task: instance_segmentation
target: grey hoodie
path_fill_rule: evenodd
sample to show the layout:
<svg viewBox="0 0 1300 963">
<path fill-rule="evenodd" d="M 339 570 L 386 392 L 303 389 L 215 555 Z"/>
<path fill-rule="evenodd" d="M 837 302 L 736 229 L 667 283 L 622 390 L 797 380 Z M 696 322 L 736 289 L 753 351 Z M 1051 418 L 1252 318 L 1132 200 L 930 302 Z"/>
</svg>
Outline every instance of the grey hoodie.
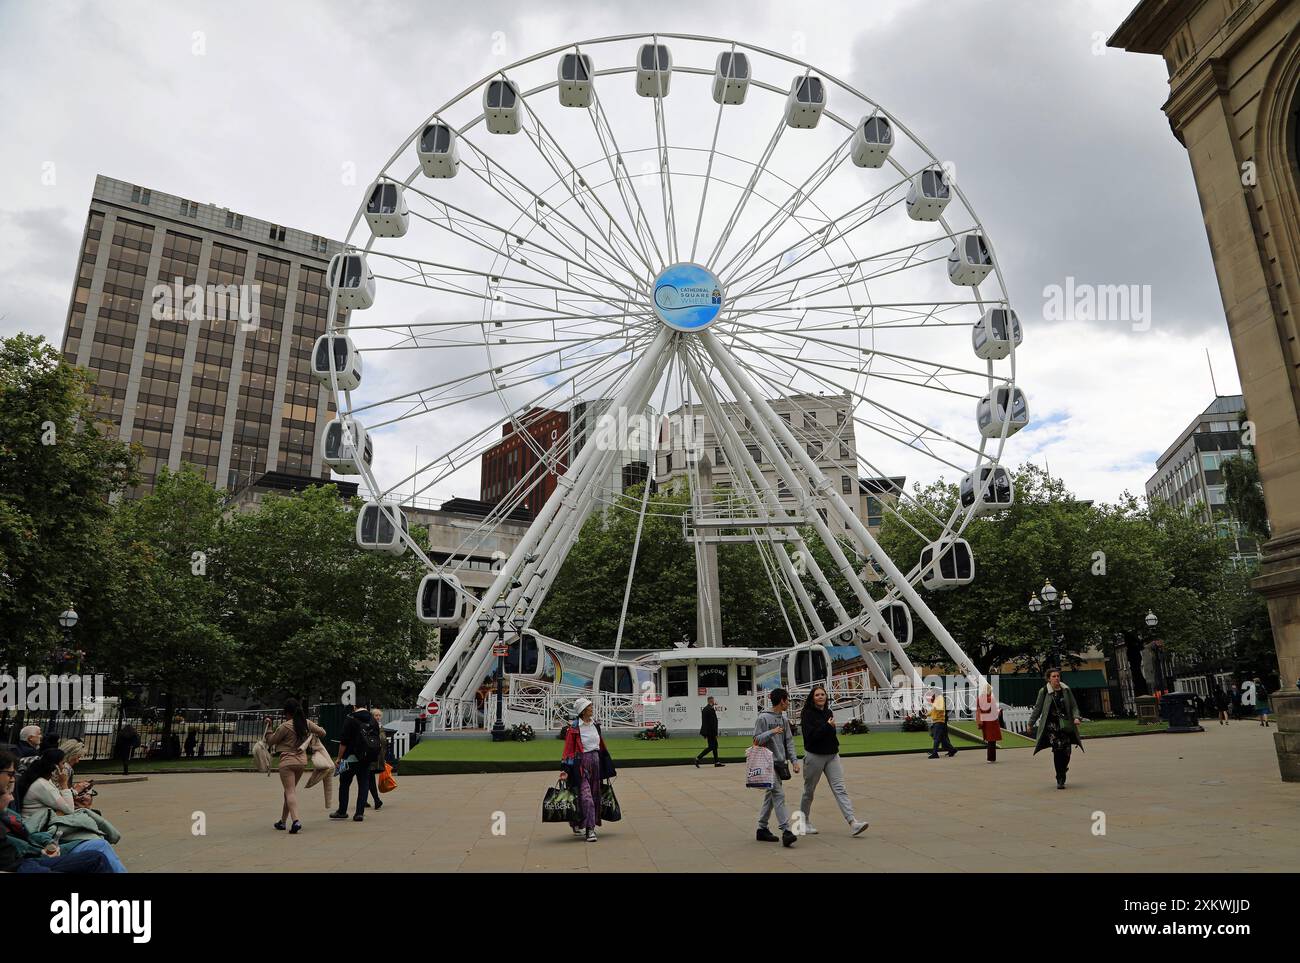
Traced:
<svg viewBox="0 0 1300 963">
<path fill-rule="evenodd" d="M 754 741 L 771 750 L 776 762 L 786 761 L 791 762 L 797 761 L 797 753 L 791 723 L 784 713 L 777 713 L 769 710 L 760 713 L 756 722 L 754 733 Z M 778 726 L 783 726 L 784 732 L 774 735 L 768 731 Z"/>
</svg>

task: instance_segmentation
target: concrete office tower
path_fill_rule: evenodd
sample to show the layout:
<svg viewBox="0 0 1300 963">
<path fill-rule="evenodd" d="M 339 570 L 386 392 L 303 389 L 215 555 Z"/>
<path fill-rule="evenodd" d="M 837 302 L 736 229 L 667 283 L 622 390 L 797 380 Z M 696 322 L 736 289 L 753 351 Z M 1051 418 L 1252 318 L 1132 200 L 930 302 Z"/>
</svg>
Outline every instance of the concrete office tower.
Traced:
<svg viewBox="0 0 1300 963">
<path fill-rule="evenodd" d="M 161 467 L 177 470 L 183 462 L 195 465 L 219 488 L 238 488 L 269 472 L 328 480 L 315 439 L 334 410 L 327 391 L 310 376 L 310 353 L 315 339 L 325 331 L 328 299 L 324 278 L 328 260 L 342 246 L 322 237 L 100 175 L 96 178 L 63 340 L 63 356 L 93 373 L 97 406 L 117 427 L 119 438 L 143 445 L 141 494 L 150 490 Z"/>
<path fill-rule="evenodd" d="M 1114 47 L 1166 59 L 1171 93 L 1163 107 L 1174 135 L 1187 149 L 1209 238 L 1249 420 L 1255 428 L 1255 450 L 1273 537 L 1264 544 L 1256 587 L 1268 600 L 1282 688 L 1271 697 L 1278 724 L 1275 739 L 1282 779 L 1300 782 L 1300 493 L 1300 263 L 1300 167 L 1296 167 L 1300 137 L 1300 4 L 1292 0 L 1141 0 L 1108 43 Z"/>
</svg>

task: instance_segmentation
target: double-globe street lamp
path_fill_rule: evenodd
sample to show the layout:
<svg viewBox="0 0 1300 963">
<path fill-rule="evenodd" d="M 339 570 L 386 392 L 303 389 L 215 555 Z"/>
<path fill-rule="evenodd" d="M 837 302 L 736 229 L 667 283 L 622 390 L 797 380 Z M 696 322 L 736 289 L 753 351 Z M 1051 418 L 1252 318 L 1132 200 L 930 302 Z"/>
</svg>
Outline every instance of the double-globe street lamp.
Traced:
<svg viewBox="0 0 1300 963">
<path fill-rule="evenodd" d="M 506 629 L 508 606 L 503 598 L 499 598 L 490 610 L 482 609 L 477 620 L 481 631 L 486 634 L 494 621 L 496 639 L 494 650 L 497 657 L 497 663 L 495 671 L 496 695 L 496 705 L 495 720 L 491 729 L 492 741 L 505 741 L 507 737 L 503 716 L 503 692 L 505 661 L 508 645 L 506 641 Z M 517 641 L 521 640 L 525 621 L 522 612 L 518 611 L 510 621 Z"/>
<path fill-rule="evenodd" d="M 1047 578 L 1039 593 L 1032 593 L 1028 604 L 1030 611 L 1036 615 L 1042 613 L 1047 617 L 1049 630 L 1050 658 L 1049 667 L 1061 668 L 1059 649 L 1058 641 L 1053 614 L 1053 605 L 1057 606 L 1062 613 L 1067 613 L 1073 609 L 1073 603 L 1066 592 L 1059 593 L 1059 603 L 1057 590 Z"/>
</svg>

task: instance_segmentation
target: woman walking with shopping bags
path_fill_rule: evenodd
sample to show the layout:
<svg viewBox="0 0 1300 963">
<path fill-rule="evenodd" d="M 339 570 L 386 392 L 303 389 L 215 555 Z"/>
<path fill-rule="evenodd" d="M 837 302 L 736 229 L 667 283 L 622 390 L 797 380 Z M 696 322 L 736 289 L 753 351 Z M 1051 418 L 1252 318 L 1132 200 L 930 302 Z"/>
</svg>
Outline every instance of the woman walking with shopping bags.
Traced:
<svg viewBox="0 0 1300 963">
<path fill-rule="evenodd" d="M 594 843 L 597 839 L 595 828 L 601 824 L 602 781 L 616 776 L 616 772 L 604 741 L 599 724 L 595 723 L 593 702 L 586 698 L 579 698 L 575 704 L 576 716 L 565 732 L 561 771 L 577 801 L 577 812 L 571 827 L 575 836 Z"/>
<path fill-rule="evenodd" d="M 800 723 L 804 741 L 804 785 L 801 806 L 804 833 L 814 835 L 818 833 L 811 820 L 811 807 L 817 786 L 824 773 L 842 815 L 848 824 L 851 834 L 857 836 L 868 828 L 868 823 L 857 819 L 843 780 L 843 770 L 835 724 L 826 688 L 819 684 L 814 686 L 802 708 Z"/>
<path fill-rule="evenodd" d="M 307 764 L 308 754 L 313 739 L 324 738 L 326 734 L 323 728 L 307 719 L 300 703 L 294 699 L 288 699 L 284 705 L 281 724 L 274 730 L 272 717 L 266 717 L 265 745 L 271 750 L 280 747 L 279 773 L 283 789 L 282 817 L 273 825 L 276 830 L 286 830 L 286 820 L 292 820 L 288 830 L 289 834 L 298 834 L 302 828 L 298 813 L 296 790 Z"/>
</svg>

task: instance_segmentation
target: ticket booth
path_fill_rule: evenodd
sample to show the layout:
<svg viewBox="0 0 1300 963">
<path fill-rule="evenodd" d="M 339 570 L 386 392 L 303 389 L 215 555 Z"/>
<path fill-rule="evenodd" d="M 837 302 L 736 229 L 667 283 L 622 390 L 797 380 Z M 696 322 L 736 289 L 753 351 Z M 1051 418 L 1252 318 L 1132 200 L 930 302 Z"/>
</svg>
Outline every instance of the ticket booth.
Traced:
<svg viewBox="0 0 1300 963">
<path fill-rule="evenodd" d="M 750 732 L 756 722 L 761 698 L 757 682 L 758 653 L 754 650 L 729 647 L 679 649 L 657 653 L 653 657 L 659 664 L 659 690 L 661 694 L 661 720 L 671 731 L 698 732 L 701 721 L 701 711 L 710 695 L 714 697 L 721 732 Z"/>
</svg>

